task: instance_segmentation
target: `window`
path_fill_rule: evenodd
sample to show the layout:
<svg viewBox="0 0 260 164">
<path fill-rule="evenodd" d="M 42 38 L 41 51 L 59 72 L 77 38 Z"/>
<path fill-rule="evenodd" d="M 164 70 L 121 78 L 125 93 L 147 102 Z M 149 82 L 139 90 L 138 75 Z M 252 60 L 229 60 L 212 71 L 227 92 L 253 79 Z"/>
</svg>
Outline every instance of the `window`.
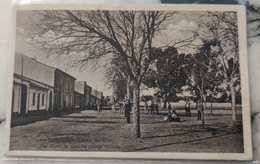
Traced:
<svg viewBox="0 0 260 164">
<path fill-rule="evenodd" d="M 32 104 L 34 107 L 35 103 L 35 93 L 33 93 L 33 104 Z"/>
<path fill-rule="evenodd" d="M 44 104 L 44 94 L 42 94 L 42 107 Z"/>
<path fill-rule="evenodd" d="M 37 102 L 37 110 L 40 110 L 40 93 L 38 93 Z"/>
</svg>

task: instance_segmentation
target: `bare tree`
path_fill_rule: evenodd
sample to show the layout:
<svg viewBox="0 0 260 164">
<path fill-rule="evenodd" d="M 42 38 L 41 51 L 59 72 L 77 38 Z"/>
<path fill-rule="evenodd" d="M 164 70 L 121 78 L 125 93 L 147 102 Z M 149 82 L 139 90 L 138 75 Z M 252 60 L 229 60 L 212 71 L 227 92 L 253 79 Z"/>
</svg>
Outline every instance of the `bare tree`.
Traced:
<svg viewBox="0 0 260 164">
<path fill-rule="evenodd" d="M 202 123 L 204 126 L 204 109 L 206 109 L 206 91 L 209 86 L 215 83 L 214 81 L 216 81 L 219 73 L 216 70 L 217 65 L 214 65 L 211 61 L 211 58 L 215 57 L 219 56 L 218 55 L 217 53 L 213 52 L 211 52 L 211 46 L 214 45 L 214 42 L 204 42 L 203 47 L 200 47 L 198 53 L 194 54 L 190 54 L 186 56 L 184 70 L 189 80 L 189 86 L 195 90 L 196 91 L 198 91 L 196 97 L 201 99 L 200 100 L 202 105 Z M 208 56 L 212 57 L 210 58 Z"/>
<path fill-rule="evenodd" d="M 49 55 L 74 55 L 73 58 L 77 60 L 76 64 L 85 65 L 91 60 L 98 60 L 102 57 L 108 55 L 113 55 L 124 63 L 125 70 L 123 71 L 131 80 L 133 87 L 133 102 L 134 132 L 136 137 L 141 137 L 140 124 L 140 111 L 139 107 L 140 85 L 145 74 L 150 64 L 156 57 L 156 56 L 151 55 L 154 37 L 156 32 L 160 31 L 162 27 L 162 23 L 171 18 L 174 12 L 152 11 L 81 11 L 71 11 L 67 10 L 63 11 L 53 11 L 41 11 L 37 13 L 39 18 L 33 28 L 38 37 L 34 38 L 41 47 L 42 51 Z"/>
<path fill-rule="evenodd" d="M 119 60 L 117 59 L 119 58 L 113 58 L 110 63 L 109 66 L 107 66 L 105 74 L 107 80 L 106 83 L 109 87 L 111 87 L 115 88 L 115 90 L 113 89 L 114 92 L 116 97 L 120 100 L 127 99 L 131 99 L 131 80 L 125 71 L 124 64 L 124 63 Z"/>
</svg>

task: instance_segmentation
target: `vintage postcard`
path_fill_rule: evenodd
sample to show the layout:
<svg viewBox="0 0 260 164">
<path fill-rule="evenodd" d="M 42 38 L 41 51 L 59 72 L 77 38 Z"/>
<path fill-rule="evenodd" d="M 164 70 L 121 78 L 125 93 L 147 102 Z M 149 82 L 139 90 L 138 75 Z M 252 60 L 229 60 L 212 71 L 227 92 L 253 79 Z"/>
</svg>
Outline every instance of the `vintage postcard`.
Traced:
<svg viewBox="0 0 260 164">
<path fill-rule="evenodd" d="M 245 7 L 237 5 L 109 5 L 19 5 L 14 7 L 13 32 L 13 45 L 11 70 L 9 82 L 9 99 L 7 111 L 6 156 L 61 157 L 98 158 L 173 159 L 228 160 L 252 160 L 252 152 L 249 97 Z"/>
</svg>

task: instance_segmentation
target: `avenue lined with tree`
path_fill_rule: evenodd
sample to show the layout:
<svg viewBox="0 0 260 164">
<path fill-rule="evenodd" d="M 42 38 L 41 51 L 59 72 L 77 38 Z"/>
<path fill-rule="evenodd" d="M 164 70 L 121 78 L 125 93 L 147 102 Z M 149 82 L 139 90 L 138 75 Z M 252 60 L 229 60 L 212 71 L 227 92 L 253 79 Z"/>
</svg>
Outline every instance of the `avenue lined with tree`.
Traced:
<svg viewBox="0 0 260 164">
<path fill-rule="evenodd" d="M 160 34 L 164 32 L 166 27 L 171 23 L 175 16 L 182 13 L 176 12 L 154 11 L 70 11 L 70 10 L 58 11 L 40 11 L 36 13 L 39 20 L 32 25 L 31 36 L 42 52 L 49 56 L 69 56 L 73 62 L 73 66 L 78 66 L 84 69 L 91 63 L 98 64 L 106 68 L 107 83 L 113 88 L 115 94 L 119 97 L 133 100 L 133 130 L 135 137 L 141 138 L 140 117 L 140 90 L 142 85 L 158 90 L 156 95 L 163 100 L 163 108 L 167 108 L 167 104 L 177 98 L 177 94 L 182 93 L 185 86 L 190 93 L 189 99 L 202 104 L 202 124 L 205 125 L 205 116 L 204 111 L 207 107 L 205 102 L 213 102 L 219 97 L 229 94 L 225 100 L 231 103 L 232 119 L 236 121 L 236 100 L 242 99 L 239 95 L 241 89 L 240 82 L 238 39 L 237 17 L 235 12 L 205 12 L 198 17 L 196 21 L 199 27 L 195 30 L 190 31 L 184 30 L 182 34 L 191 34 L 186 37 L 178 39 L 169 44 L 161 42 L 160 45 L 156 43 L 160 39 Z M 188 51 L 193 48 L 195 52 L 182 52 L 182 50 Z M 184 97 L 183 100 L 188 99 Z"/>
</svg>

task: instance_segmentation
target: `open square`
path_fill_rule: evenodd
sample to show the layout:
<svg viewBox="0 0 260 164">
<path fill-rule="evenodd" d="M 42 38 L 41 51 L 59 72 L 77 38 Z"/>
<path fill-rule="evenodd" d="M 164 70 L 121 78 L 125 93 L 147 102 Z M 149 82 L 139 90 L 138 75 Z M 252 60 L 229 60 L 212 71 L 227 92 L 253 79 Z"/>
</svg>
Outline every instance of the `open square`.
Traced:
<svg viewBox="0 0 260 164">
<path fill-rule="evenodd" d="M 62 115 L 58 117 L 53 117 L 47 120 L 40 121 L 26 125 L 18 126 L 12 128 L 10 149 L 15 148 L 15 150 L 43 150 L 66 151 L 117 151 L 130 152 L 134 151 L 163 152 L 216 152 L 227 153 L 225 152 L 239 153 L 243 153 L 243 137 L 242 124 L 241 120 L 234 123 L 230 118 L 232 115 L 222 114 L 206 114 L 204 127 L 199 120 L 197 120 L 195 111 L 192 111 L 192 117 L 185 117 L 185 108 L 176 110 L 180 114 L 181 122 L 165 122 L 162 117 L 168 114 L 166 109 L 161 109 L 159 115 L 152 115 L 141 112 L 141 120 L 142 138 L 136 139 L 132 133 L 132 123 L 126 124 L 126 120 L 124 116 L 117 111 L 113 113 L 109 110 L 104 110 L 100 112 L 91 110 L 84 110 L 77 113 L 73 113 L 66 115 Z"/>
</svg>

